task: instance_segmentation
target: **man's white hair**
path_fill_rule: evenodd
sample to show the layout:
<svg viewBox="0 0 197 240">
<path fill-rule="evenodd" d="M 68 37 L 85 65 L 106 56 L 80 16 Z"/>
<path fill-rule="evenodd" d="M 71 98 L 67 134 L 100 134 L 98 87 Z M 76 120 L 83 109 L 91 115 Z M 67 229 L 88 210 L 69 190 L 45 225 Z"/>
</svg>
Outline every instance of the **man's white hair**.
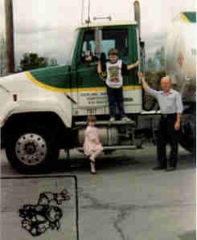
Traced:
<svg viewBox="0 0 197 240">
<path fill-rule="evenodd" d="M 168 79 L 171 83 L 171 79 L 169 75 L 167 75 L 163 77 L 162 76 L 161 81 L 165 79 Z"/>
</svg>

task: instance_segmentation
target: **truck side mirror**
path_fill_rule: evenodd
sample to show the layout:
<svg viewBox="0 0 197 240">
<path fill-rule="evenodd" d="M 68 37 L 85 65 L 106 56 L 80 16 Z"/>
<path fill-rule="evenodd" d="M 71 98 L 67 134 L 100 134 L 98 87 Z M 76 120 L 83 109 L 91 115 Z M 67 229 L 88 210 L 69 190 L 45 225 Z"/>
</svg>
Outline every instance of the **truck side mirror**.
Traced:
<svg viewBox="0 0 197 240">
<path fill-rule="evenodd" d="M 99 56 L 103 51 L 102 42 L 102 30 L 98 28 L 96 28 L 95 31 L 95 50 L 94 48 L 95 55 Z"/>
<path fill-rule="evenodd" d="M 144 41 L 140 41 L 140 46 L 143 50 L 145 47 L 145 42 Z"/>
</svg>

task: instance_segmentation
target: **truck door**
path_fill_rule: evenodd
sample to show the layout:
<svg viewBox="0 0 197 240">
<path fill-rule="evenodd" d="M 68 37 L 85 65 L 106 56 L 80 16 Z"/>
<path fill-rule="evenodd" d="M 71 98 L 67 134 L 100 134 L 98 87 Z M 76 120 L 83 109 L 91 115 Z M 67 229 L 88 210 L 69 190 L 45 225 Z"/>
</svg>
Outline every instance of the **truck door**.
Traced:
<svg viewBox="0 0 197 240">
<path fill-rule="evenodd" d="M 95 29 L 85 29 L 85 27 L 82 31 L 83 36 L 81 40 L 80 48 L 78 51 L 77 74 L 76 79 L 77 77 L 77 115 L 85 115 L 89 114 L 102 115 L 108 114 L 108 104 L 106 91 L 106 87 L 104 81 L 98 76 L 97 70 L 98 58 L 95 53 Z M 126 63 L 131 63 L 132 61 L 129 54 L 130 50 L 129 41 L 129 27 L 125 26 L 125 27 L 119 27 L 102 28 L 102 46 L 103 52 L 107 55 L 110 48 L 116 48 L 119 50 L 120 58 Z M 128 86 L 132 84 L 130 77 L 129 76 L 124 76 L 124 85 Z M 126 96 L 126 100 L 130 102 L 131 97 Z"/>
<path fill-rule="evenodd" d="M 107 104 L 106 89 L 104 81 L 102 81 L 97 72 L 98 58 L 95 53 L 95 30 L 89 30 L 83 29 L 82 32 L 83 37 L 81 42 L 79 45 L 80 49 L 78 50 L 79 54 L 77 64 L 77 77 L 76 75 L 77 83 L 77 109 L 78 115 L 99 114 L 104 114 L 107 110 Z"/>
</svg>

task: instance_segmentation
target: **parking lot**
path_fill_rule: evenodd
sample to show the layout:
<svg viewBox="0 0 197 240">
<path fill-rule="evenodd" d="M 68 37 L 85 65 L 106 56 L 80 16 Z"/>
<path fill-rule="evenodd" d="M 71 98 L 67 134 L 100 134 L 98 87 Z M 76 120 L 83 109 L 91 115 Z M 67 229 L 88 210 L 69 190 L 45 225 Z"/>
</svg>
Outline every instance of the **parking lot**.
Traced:
<svg viewBox="0 0 197 240">
<path fill-rule="evenodd" d="M 98 175 L 91 175 L 89 172 L 89 164 L 82 154 L 75 151 L 71 151 L 71 163 L 66 162 L 66 154 L 61 152 L 59 161 L 56 166 L 52 174 L 71 174 L 76 175 L 78 179 L 79 205 L 79 240 L 186 240 L 191 240 L 195 239 L 195 230 L 196 226 L 195 217 L 195 179 L 196 175 L 195 164 L 195 157 L 188 153 L 184 150 L 180 148 L 180 159 L 178 168 L 175 172 L 157 171 L 152 171 L 155 161 L 155 147 L 151 145 L 147 145 L 142 149 L 127 151 L 118 151 L 103 157 L 97 163 Z M 15 180 L 4 180 L 6 184 L 2 185 L 2 190 L 10 193 L 12 197 L 6 200 L 6 207 L 1 208 L 2 215 L 6 221 L 1 224 L 8 227 L 10 236 L 9 240 L 18 240 L 17 236 L 12 234 L 25 234 L 29 239 L 33 239 L 25 229 L 21 229 L 20 222 L 17 212 L 20 204 L 16 202 L 23 196 L 23 203 L 35 203 L 36 197 L 32 189 L 35 191 L 35 187 L 29 179 L 23 179 L 20 183 Z M 60 221 L 61 225 L 59 230 L 49 230 L 38 239 L 50 239 L 49 235 L 56 240 L 65 239 L 72 240 L 76 239 L 74 220 L 75 209 L 74 204 L 74 185 L 71 179 L 60 180 L 60 184 L 58 178 L 56 186 L 52 180 L 51 185 L 48 179 L 39 181 L 39 192 L 48 191 L 60 191 L 59 187 L 65 185 L 73 197 L 62 207 L 64 214 Z M 7 161 L 4 151 L 1 152 L 1 177 L 7 177 L 21 176 L 11 167 Z M 18 217 L 18 226 L 14 223 L 13 216 Z M 4 240 L 8 239 L 0 238 Z"/>
</svg>

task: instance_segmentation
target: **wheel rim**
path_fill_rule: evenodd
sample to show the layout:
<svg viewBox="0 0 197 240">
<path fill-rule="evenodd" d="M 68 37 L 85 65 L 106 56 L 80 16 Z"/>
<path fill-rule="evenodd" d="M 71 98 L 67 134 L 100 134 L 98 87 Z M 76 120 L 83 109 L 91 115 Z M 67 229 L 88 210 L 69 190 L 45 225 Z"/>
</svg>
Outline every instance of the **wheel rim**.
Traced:
<svg viewBox="0 0 197 240">
<path fill-rule="evenodd" d="M 23 134 L 22 136 L 20 136 L 16 143 L 15 150 L 16 155 L 20 162 L 21 162 L 26 165 L 30 166 L 34 166 L 39 164 L 44 161 L 45 158 L 47 153 L 47 149 L 46 142 L 43 137 L 37 134 L 31 133 L 27 134 Z"/>
</svg>

